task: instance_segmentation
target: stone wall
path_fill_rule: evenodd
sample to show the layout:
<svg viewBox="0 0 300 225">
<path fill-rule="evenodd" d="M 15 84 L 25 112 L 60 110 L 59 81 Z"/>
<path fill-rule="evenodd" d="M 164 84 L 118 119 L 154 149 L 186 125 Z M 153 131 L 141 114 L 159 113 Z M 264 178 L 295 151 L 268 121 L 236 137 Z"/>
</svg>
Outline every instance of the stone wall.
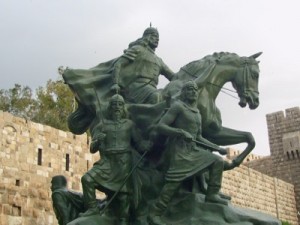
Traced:
<svg viewBox="0 0 300 225">
<path fill-rule="evenodd" d="M 0 185 L 0 225 L 57 225 L 57 221 L 52 209 L 50 185 L 51 177 L 55 175 L 61 174 L 67 177 L 69 188 L 74 190 L 81 191 L 80 179 L 83 173 L 92 166 L 92 162 L 99 159 L 99 156 L 90 154 L 88 150 L 90 139 L 85 135 L 75 135 L 13 116 L 11 114 L 0 111 L 0 174 L 1 178 Z M 293 185 L 277 179 L 270 177 L 244 166 L 242 166 L 234 170 L 225 173 L 223 181 L 223 192 L 232 196 L 232 204 L 240 206 L 255 209 L 277 216 L 283 220 L 288 220 L 296 225 L 294 190 Z"/>
<path fill-rule="evenodd" d="M 0 174 L 1 178 L 0 185 L 0 224 L 6 225 L 10 224 L 17 225 L 19 224 L 26 225 L 58 224 L 57 223 L 52 207 L 50 185 L 51 177 L 55 175 L 62 174 L 68 178 L 68 188 L 81 191 L 80 180 L 81 176 L 92 164 L 99 156 L 90 154 L 88 150 L 89 148 L 89 138 L 85 135 L 75 135 L 46 126 L 28 121 L 24 119 L 12 116 L 11 114 L 0 111 L 0 139 L 1 143 L 0 156 Z"/>
<path fill-rule="evenodd" d="M 274 216 L 284 221 L 288 221 L 294 225 L 298 225 L 296 205 L 294 194 L 294 185 L 285 182 L 274 177 L 271 177 L 246 166 L 241 165 L 241 166 L 230 171 L 224 172 L 222 192 L 232 197 L 231 201 L 233 205 L 254 209 Z"/>
<path fill-rule="evenodd" d="M 249 162 L 248 166 L 271 176 L 273 176 L 293 184 L 296 198 L 297 209 L 300 213 L 300 107 L 293 107 L 295 108 L 286 109 L 285 112 L 281 111 L 272 113 L 266 116 L 267 122 L 271 155 L 267 162 L 263 163 L 261 160 Z M 298 212 L 298 220 L 300 225 L 300 216 Z"/>
</svg>

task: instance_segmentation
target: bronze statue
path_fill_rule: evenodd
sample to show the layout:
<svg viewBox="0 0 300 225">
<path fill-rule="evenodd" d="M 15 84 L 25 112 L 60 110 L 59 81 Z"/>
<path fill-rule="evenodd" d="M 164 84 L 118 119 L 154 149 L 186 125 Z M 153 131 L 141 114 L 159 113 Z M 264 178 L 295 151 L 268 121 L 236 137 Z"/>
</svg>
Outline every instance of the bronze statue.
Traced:
<svg viewBox="0 0 300 225">
<path fill-rule="evenodd" d="M 116 215 L 119 220 L 118 224 L 122 225 L 129 224 L 130 195 L 133 195 L 132 186 L 130 179 L 122 186 L 130 172 L 132 165 L 132 155 L 133 147 L 131 143 L 134 143 L 136 148 L 142 151 L 146 151 L 150 147 L 150 143 L 142 140 L 139 136 L 132 121 L 127 118 L 124 99 L 121 95 L 116 94 L 110 99 L 106 117 L 92 131 L 92 142 L 90 148 L 90 152 L 93 153 L 100 151 L 101 159 L 93 165 L 93 168 L 88 171 L 81 179 L 83 194 L 84 204 L 88 209 L 85 213 L 81 213 L 80 216 L 83 217 L 99 214 L 99 209 L 97 206 L 95 191 L 97 189 L 105 193 L 106 193 L 108 201 L 113 196 L 114 192 L 118 192 L 112 205 Z"/>
<path fill-rule="evenodd" d="M 74 93 L 79 106 L 69 117 L 69 129 L 77 135 L 90 130 L 92 136 L 91 153 L 100 152 L 101 158 L 82 178 L 84 202 L 87 211 L 68 225 L 95 225 L 130 224 L 134 225 L 193 224 L 245 224 L 264 225 L 279 224 L 278 220 L 269 216 L 231 206 L 229 198 L 219 193 L 223 171 L 238 167 L 255 146 L 255 141 L 251 133 L 231 129 L 222 126 L 221 114 L 215 103 L 216 99 L 224 84 L 228 82 L 232 83 L 240 99 L 239 106 L 244 107 L 248 104 L 251 110 L 259 106 L 258 82 L 259 78 L 259 68 L 257 58 L 261 52 L 248 57 L 241 57 L 233 53 L 215 53 L 187 64 L 174 74 L 154 52 L 158 44 L 159 37 L 157 29 L 150 27 L 144 31 L 143 37 L 131 43 L 123 55 L 87 70 L 69 68 L 62 72 L 63 79 Z M 244 151 L 231 162 L 226 162 L 213 151 L 223 154 L 227 151 L 220 147 L 244 142 L 248 144 Z M 100 212 L 96 206 L 95 197 L 96 188 L 106 193 L 109 201 L 107 209 Z M 161 91 L 156 89 L 159 75 L 165 75 L 171 82 Z M 101 109 L 108 107 L 108 114 Z M 129 120 L 124 114 L 128 111 Z"/>
</svg>

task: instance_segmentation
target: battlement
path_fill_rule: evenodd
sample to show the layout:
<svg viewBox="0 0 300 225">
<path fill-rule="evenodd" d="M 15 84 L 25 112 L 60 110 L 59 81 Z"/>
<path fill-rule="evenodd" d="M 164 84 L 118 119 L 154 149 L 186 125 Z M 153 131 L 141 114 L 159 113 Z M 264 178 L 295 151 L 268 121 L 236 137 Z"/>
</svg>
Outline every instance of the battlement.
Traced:
<svg viewBox="0 0 300 225">
<path fill-rule="evenodd" d="M 291 160 L 300 159 L 300 107 L 293 107 L 295 108 L 286 109 L 285 112 L 281 111 L 269 114 L 266 115 L 269 136 L 269 140 L 271 155 L 279 160 L 283 159 L 284 160 Z"/>
<path fill-rule="evenodd" d="M 242 153 L 242 151 L 232 148 L 229 148 L 227 151 L 227 153 L 226 158 L 231 160 L 235 158 L 238 155 Z M 266 157 L 267 156 L 262 156 L 251 153 L 245 158 L 245 159 L 243 163 L 246 163 L 254 160 L 258 160 Z"/>
<path fill-rule="evenodd" d="M 299 154 L 300 148 L 299 150 L 300 143 L 299 145 L 300 135 L 300 107 L 293 107 L 295 108 L 286 109 L 285 112 L 281 111 L 265 115 L 267 119 L 267 124 L 269 136 L 269 140 L 271 155 L 276 156 L 285 154 L 287 158 L 291 159 L 296 157 L 299 158 Z"/>
</svg>

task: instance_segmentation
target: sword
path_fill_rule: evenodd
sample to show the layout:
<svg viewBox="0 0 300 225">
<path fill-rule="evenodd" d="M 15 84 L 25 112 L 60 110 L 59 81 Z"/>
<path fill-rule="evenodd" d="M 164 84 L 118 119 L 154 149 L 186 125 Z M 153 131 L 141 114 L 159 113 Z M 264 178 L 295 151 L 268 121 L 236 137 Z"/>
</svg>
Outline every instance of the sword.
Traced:
<svg viewBox="0 0 300 225">
<path fill-rule="evenodd" d="M 227 154 L 227 150 L 226 149 L 218 148 L 215 147 L 203 142 L 198 141 L 193 139 L 192 142 L 193 142 L 203 147 L 210 149 L 210 150 L 219 152 L 222 156 L 223 155 Z"/>
</svg>

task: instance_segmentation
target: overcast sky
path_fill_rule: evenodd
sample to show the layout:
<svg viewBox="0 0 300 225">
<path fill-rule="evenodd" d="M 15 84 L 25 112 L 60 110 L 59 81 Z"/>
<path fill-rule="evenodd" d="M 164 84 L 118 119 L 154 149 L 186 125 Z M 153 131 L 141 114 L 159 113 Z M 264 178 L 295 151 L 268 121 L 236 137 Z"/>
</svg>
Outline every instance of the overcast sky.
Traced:
<svg viewBox="0 0 300 225">
<path fill-rule="evenodd" d="M 23 85 L 27 85 L 33 89 L 39 86 L 44 86 L 47 80 L 59 78 L 57 67 L 61 65 L 76 68 L 86 69 L 121 55 L 130 42 L 141 36 L 144 30 L 150 23 L 160 31 L 160 43 L 156 53 L 176 72 L 182 66 L 192 61 L 213 53 L 222 51 L 233 52 L 241 56 L 249 56 L 257 52 L 264 52 L 259 58 L 260 62 L 260 106 L 255 110 L 243 109 L 238 106 L 238 100 L 220 93 L 217 103 L 222 113 L 223 124 L 228 127 L 252 132 L 257 143 L 254 154 L 269 155 L 268 137 L 265 114 L 300 106 L 300 12 L 300 0 L 277 1 L 273 0 L 153 0 L 146 1 L 140 0 L 24 0 L 0 0 L 0 66 L 1 70 L 0 89 L 9 89 L 16 83 Z M 166 80 L 160 80 L 160 88 L 166 84 Z"/>
</svg>

